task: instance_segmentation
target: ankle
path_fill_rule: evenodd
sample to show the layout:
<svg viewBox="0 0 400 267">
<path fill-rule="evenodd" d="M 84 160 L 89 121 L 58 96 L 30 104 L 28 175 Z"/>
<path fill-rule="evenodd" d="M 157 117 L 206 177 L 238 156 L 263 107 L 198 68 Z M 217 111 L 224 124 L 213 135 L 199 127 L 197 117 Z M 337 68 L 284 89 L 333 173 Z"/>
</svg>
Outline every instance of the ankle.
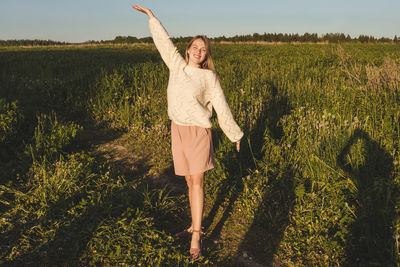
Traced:
<svg viewBox="0 0 400 267">
<path fill-rule="evenodd" d="M 199 230 L 191 229 L 192 233 L 193 234 L 197 234 L 202 235 L 206 234 L 201 230 L 203 229 Z"/>
<path fill-rule="evenodd" d="M 200 243 L 201 238 L 200 235 L 196 234 L 192 234 L 191 241 L 191 247 L 198 247 Z"/>
<path fill-rule="evenodd" d="M 200 237 L 201 233 L 196 231 L 195 233 L 193 230 L 192 234 L 192 238 L 193 236 L 197 237 Z"/>
</svg>

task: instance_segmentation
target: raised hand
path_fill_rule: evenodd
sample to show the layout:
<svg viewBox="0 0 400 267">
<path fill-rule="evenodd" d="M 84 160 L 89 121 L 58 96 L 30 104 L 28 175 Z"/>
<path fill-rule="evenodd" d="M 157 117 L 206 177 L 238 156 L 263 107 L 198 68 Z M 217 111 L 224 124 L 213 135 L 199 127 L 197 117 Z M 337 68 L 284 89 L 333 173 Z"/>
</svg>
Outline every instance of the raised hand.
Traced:
<svg viewBox="0 0 400 267">
<path fill-rule="evenodd" d="M 132 5 L 132 8 L 143 13 L 144 13 L 150 17 L 154 17 L 154 15 L 150 9 L 137 5 Z"/>
</svg>

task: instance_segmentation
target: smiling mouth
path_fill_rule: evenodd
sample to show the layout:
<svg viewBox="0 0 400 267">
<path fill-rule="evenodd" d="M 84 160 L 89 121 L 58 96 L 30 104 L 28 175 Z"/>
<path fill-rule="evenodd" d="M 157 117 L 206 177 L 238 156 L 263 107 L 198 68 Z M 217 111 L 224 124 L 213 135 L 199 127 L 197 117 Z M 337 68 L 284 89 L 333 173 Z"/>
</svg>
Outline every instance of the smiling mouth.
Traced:
<svg viewBox="0 0 400 267">
<path fill-rule="evenodd" d="M 199 60 L 199 59 L 202 57 L 198 55 L 194 55 L 194 59 L 195 58 Z"/>
</svg>

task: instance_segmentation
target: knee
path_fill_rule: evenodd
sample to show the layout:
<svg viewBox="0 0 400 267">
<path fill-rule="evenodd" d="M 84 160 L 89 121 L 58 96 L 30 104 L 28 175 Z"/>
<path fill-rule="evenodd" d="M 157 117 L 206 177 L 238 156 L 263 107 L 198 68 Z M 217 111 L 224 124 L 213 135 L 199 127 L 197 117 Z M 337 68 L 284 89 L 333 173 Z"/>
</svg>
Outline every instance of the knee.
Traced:
<svg viewBox="0 0 400 267">
<path fill-rule="evenodd" d="M 203 188 L 203 177 L 201 176 L 192 176 L 191 179 L 191 187 L 196 188 Z"/>
</svg>

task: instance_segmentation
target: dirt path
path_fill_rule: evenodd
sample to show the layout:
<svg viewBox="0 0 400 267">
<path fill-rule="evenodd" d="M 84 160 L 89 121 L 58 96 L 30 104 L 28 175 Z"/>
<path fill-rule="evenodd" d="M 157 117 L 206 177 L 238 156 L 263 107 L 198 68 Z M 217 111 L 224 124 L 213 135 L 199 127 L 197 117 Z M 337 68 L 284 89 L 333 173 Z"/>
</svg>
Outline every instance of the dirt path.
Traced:
<svg viewBox="0 0 400 267">
<path fill-rule="evenodd" d="M 109 169 L 112 174 L 116 176 L 121 175 L 125 176 L 128 180 L 135 177 L 142 176 L 157 187 L 162 187 L 166 186 L 168 190 L 177 195 L 181 195 L 186 194 L 187 188 L 185 181 L 182 177 L 178 177 L 170 174 L 155 174 L 150 163 L 150 156 L 143 151 L 136 151 L 130 144 L 130 138 L 133 138 L 129 134 L 110 130 L 100 129 L 85 130 L 81 137 L 80 141 L 90 147 L 88 150 L 93 152 Z M 260 267 L 267 266 L 255 262 L 246 255 L 236 256 L 236 261 L 240 266 L 255 267 Z M 209 239 L 206 235 L 205 245 L 205 249 L 210 257 L 218 256 L 212 250 L 220 240 Z"/>
<path fill-rule="evenodd" d="M 143 151 L 137 151 L 129 145 L 129 139 L 133 137 L 129 135 L 130 134 L 117 131 L 104 129 L 85 129 L 83 133 L 81 134 L 79 142 L 88 146 L 88 150 L 94 152 L 97 158 L 101 159 L 114 175 L 123 175 L 128 179 L 132 177 L 140 176 L 144 177 L 158 187 L 162 187 L 167 186 L 170 191 L 177 193 L 182 193 L 186 192 L 186 185 L 183 180 L 173 175 L 165 174 L 155 174 L 150 163 L 149 164 L 151 155 L 147 154 Z"/>
</svg>

